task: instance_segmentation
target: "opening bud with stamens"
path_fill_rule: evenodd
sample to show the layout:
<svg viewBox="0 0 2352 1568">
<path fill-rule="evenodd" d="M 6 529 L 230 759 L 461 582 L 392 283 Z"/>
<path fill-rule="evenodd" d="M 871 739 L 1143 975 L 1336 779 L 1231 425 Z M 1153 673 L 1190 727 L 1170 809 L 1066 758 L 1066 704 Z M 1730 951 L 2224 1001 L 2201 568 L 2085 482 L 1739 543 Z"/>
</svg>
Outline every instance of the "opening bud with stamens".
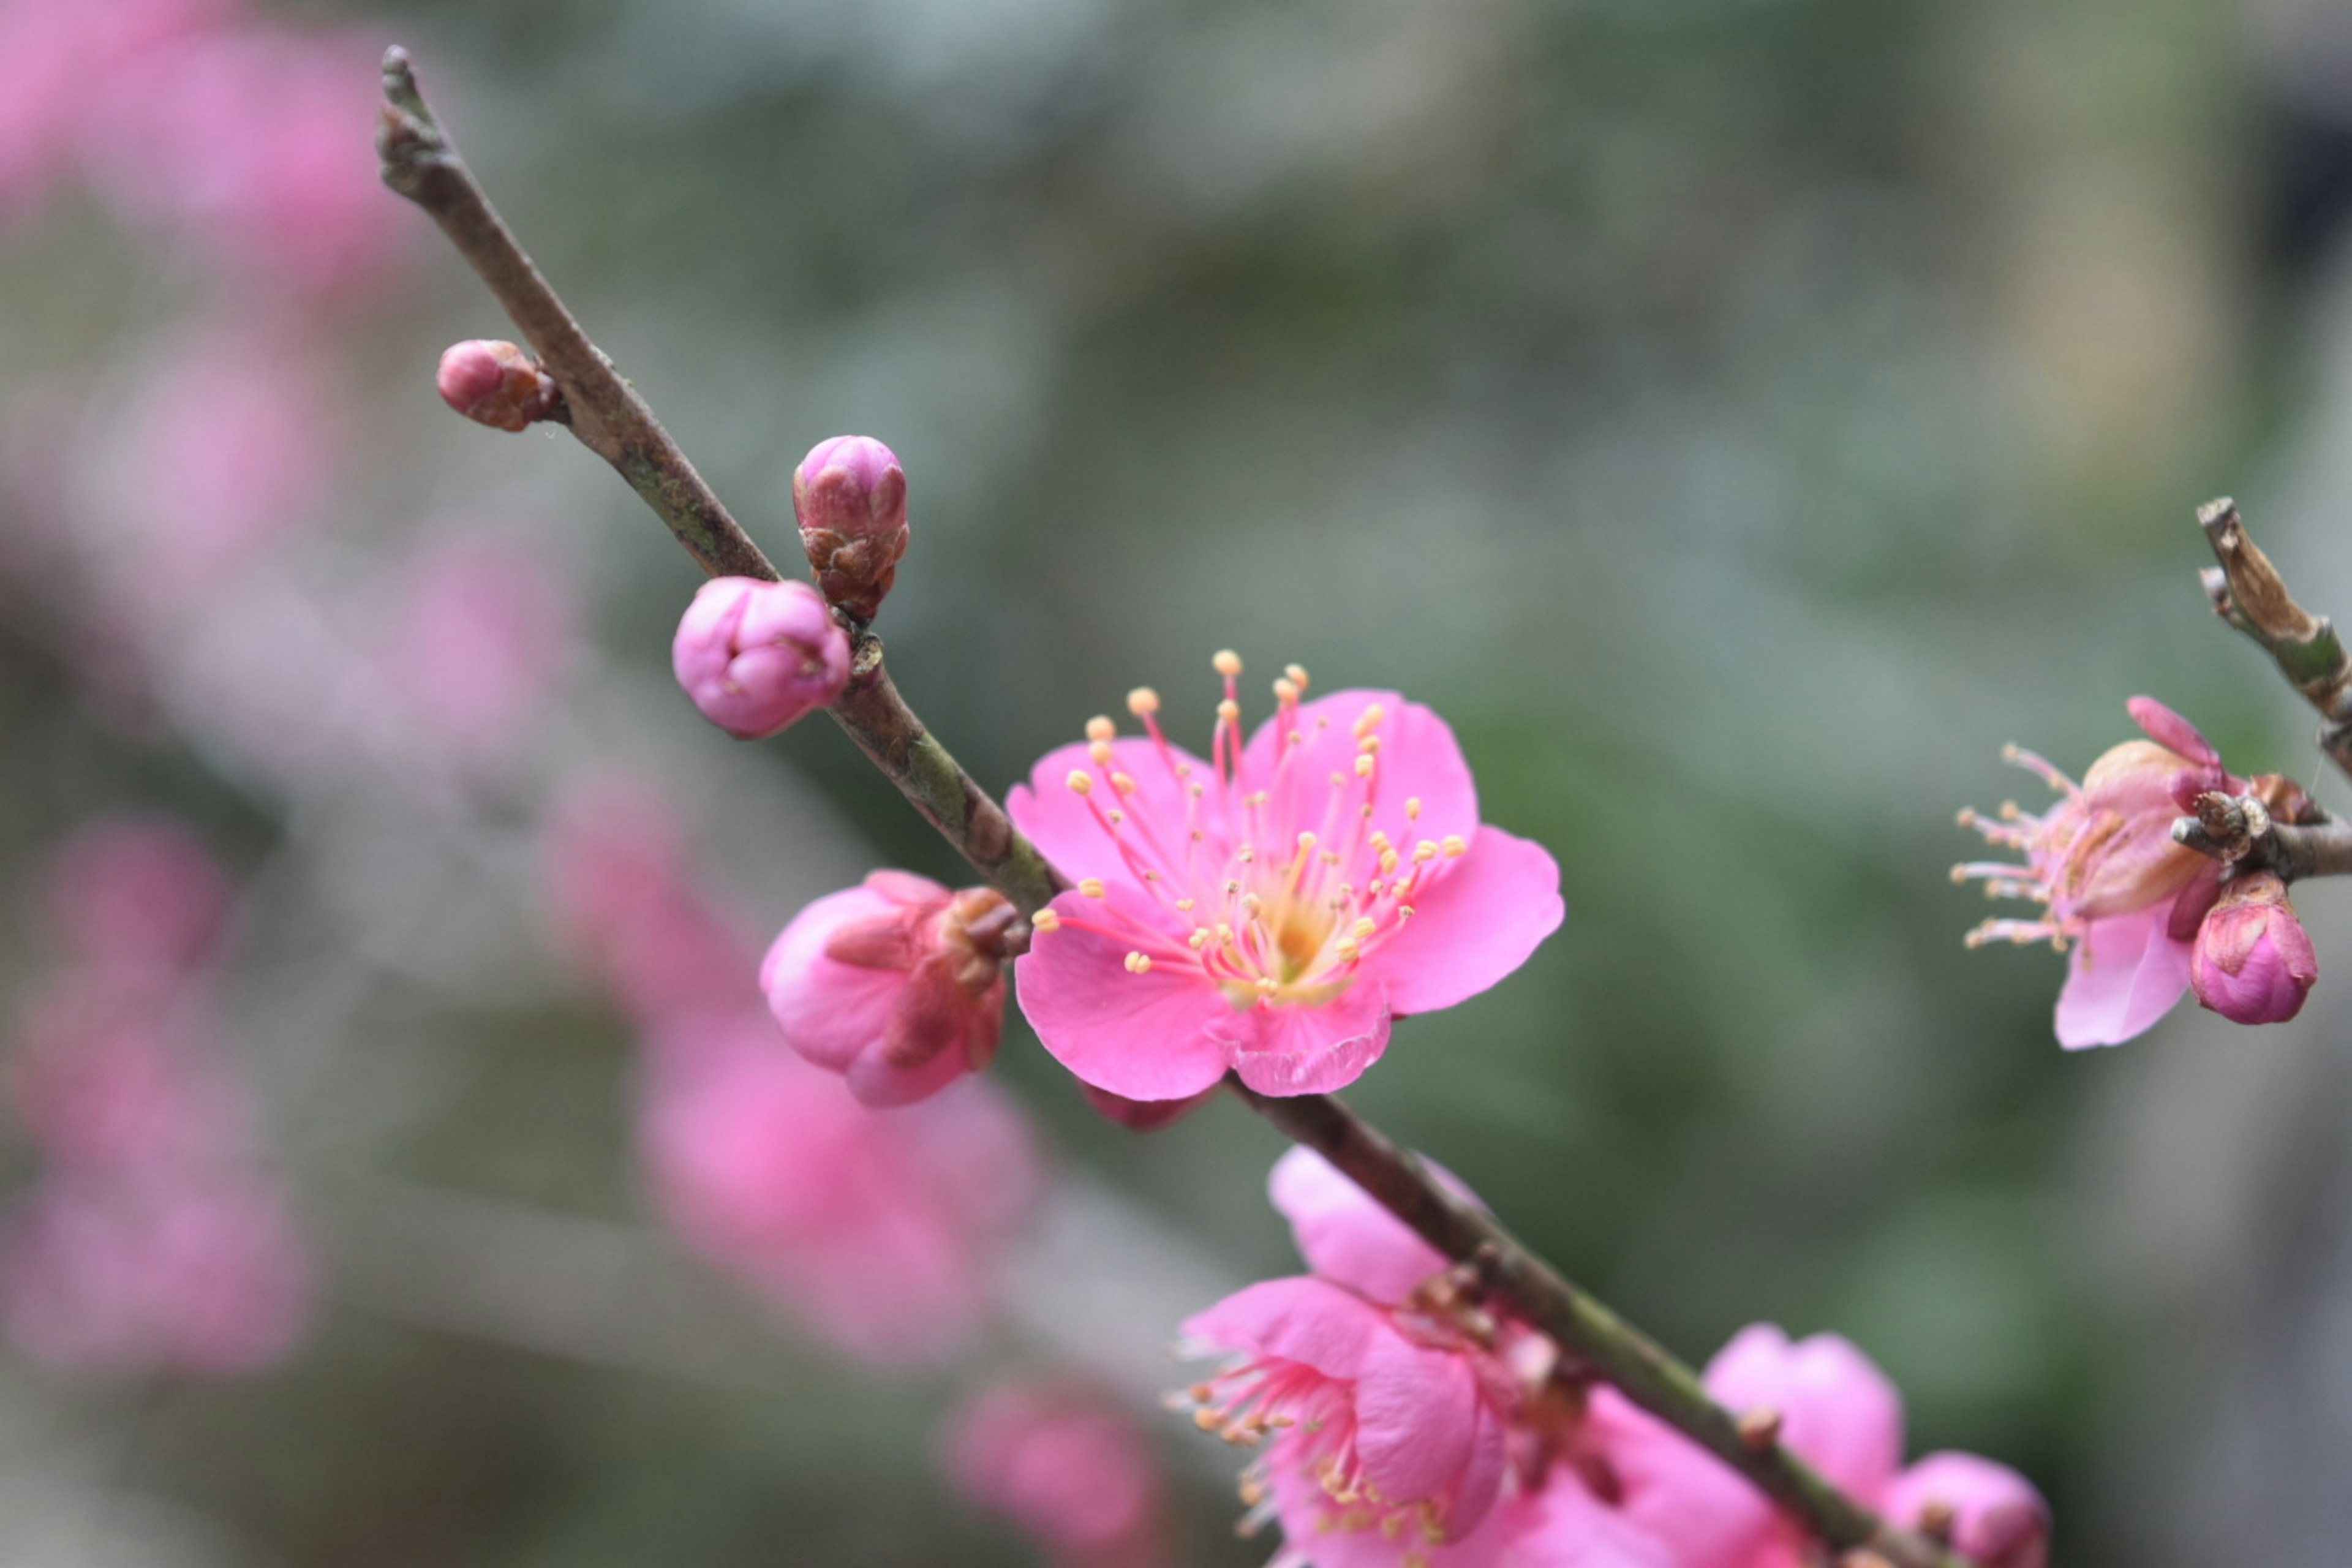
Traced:
<svg viewBox="0 0 2352 1568">
<path fill-rule="evenodd" d="M 793 478 L 793 500 L 803 548 L 827 600 L 863 623 L 873 619 L 891 586 L 908 542 L 906 478 L 891 449 L 871 437 L 845 435 L 819 443 L 802 462 Z"/>
</svg>

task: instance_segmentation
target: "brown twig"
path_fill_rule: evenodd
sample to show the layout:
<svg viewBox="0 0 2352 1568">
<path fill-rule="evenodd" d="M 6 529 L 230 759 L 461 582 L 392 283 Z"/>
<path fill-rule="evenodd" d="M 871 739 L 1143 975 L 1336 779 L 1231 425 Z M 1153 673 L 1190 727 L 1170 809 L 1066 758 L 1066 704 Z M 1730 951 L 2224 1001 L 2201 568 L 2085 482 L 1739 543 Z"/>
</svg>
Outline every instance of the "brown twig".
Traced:
<svg viewBox="0 0 2352 1568">
<path fill-rule="evenodd" d="M 2270 822 L 2258 833 L 2246 833 L 2230 822 L 2210 823 L 2194 816 L 2178 818 L 2172 831 L 2176 842 L 2231 865 L 2238 876 L 2255 870 L 2272 870 L 2290 883 L 2311 877 L 2352 875 L 2352 822 L 2330 816 L 2305 824 Z"/>
<path fill-rule="evenodd" d="M 2247 533 L 2234 500 L 2224 497 L 2200 507 L 2197 516 L 2219 564 L 2202 571 L 2200 581 L 2216 613 L 2265 650 L 2288 681 L 2322 716 L 2319 742 L 2341 772 L 2352 776 L 2352 661 L 2327 617 L 2311 615 L 2294 597 L 2274 565 Z"/>
<path fill-rule="evenodd" d="M 1287 1136 L 1317 1151 L 1448 1257 L 1470 1267 L 1528 1321 L 1646 1408 L 1746 1475 L 1833 1549 L 1869 1548 L 1896 1568 L 1963 1568 L 1931 1542 L 1886 1526 L 1778 1444 L 1743 1440 L 1738 1419 L 1708 1399 L 1694 1372 L 1528 1251 L 1491 1219 L 1444 1194 L 1415 1159 L 1331 1097 L 1263 1098 L 1234 1083 L 1234 1094 Z M 405 52 L 394 48 L 384 59 L 385 104 L 378 139 L 386 184 L 430 212 L 524 333 L 574 410 L 573 434 L 621 472 L 707 571 L 775 580 L 779 575 L 703 481 L 645 404 L 571 316 L 498 216 L 418 92 Z M 856 627 L 852 684 L 834 713 L 877 766 L 997 889 L 1029 914 L 1066 885 L 906 706 L 883 669 L 879 642 Z"/>
</svg>

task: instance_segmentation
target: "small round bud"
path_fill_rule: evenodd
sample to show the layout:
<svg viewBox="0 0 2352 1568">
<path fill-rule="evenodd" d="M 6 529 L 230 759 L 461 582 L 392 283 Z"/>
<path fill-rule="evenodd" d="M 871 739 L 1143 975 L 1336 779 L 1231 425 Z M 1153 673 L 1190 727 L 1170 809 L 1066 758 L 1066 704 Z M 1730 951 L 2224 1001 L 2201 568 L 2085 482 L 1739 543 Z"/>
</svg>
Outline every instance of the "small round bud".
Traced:
<svg viewBox="0 0 2352 1568">
<path fill-rule="evenodd" d="M 468 340 L 452 345 L 441 357 L 436 383 L 440 395 L 457 413 L 487 426 L 518 433 L 532 423 L 560 416 L 564 404 L 553 380 L 520 346 L 505 341 Z"/>
<path fill-rule="evenodd" d="M 894 583 L 896 568 L 908 542 L 905 474 L 888 447 L 868 437 L 848 435 L 827 439 L 812 449 L 794 474 L 793 497 L 803 547 L 826 598 L 861 621 L 871 621 Z"/>
<path fill-rule="evenodd" d="M 2191 953 L 2190 982 L 2201 1004 L 2234 1022 L 2250 1025 L 2284 1022 L 2296 1016 L 2317 977 L 2315 952 L 2289 900 L 2284 882 L 2273 872 L 2257 872 L 2232 879 L 2200 926 Z"/>
<path fill-rule="evenodd" d="M 740 739 L 760 739 L 777 733 L 814 710 L 834 702 L 847 684 L 851 655 L 848 639 L 816 591 L 805 584 L 730 577 L 712 580 L 700 589 L 682 618 L 673 643 L 673 665 L 677 679 L 707 719 Z"/>
</svg>

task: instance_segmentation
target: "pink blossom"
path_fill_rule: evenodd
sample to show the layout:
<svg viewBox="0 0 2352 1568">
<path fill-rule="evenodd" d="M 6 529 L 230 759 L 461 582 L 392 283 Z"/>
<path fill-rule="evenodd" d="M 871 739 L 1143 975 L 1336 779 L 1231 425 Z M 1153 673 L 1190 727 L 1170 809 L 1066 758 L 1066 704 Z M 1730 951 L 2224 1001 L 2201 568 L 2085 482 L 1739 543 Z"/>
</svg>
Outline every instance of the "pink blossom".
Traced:
<svg viewBox="0 0 2352 1568">
<path fill-rule="evenodd" d="M 1433 1563 L 1491 1563 L 1504 1542 L 1502 1526 L 1483 1531 L 1504 1491 L 1507 1431 L 1517 1400 L 1516 1375 L 1498 1346 L 1499 1324 L 1445 1289 L 1444 1259 L 1310 1151 L 1298 1149 L 1278 1163 L 1269 1185 L 1316 1273 L 1253 1285 L 1187 1321 L 1182 1333 L 1192 1345 L 1234 1358 L 1226 1370 L 1191 1389 L 1198 1424 L 1235 1442 L 1266 1447 L 1244 1481 L 1244 1495 L 1278 1517 L 1294 1549 L 1312 1544 L 1317 1564 L 1400 1566 L 1415 1552 Z"/>
<path fill-rule="evenodd" d="M 132 406 L 126 430 L 109 443 L 108 485 L 152 562 L 165 563 L 172 591 L 184 595 L 193 579 L 205 583 L 320 515 L 335 483 L 342 443 L 335 376 L 320 342 L 306 331 L 282 321 L 248 317 L 216 321 L 179 341 L 151 371 Z"/>
<path fill-rule="evenodd" d="M 661 1026 L 705 1015 L 758 1016 L 757 956 L 732 911 L 723 908 L 695 877 L 674 813 L 650 787 L 635 780 L 605 775 L 568 785 L 549 816 L 542 852 L 546 906 L 559 945 L 607 988 L 635 1021 L 665 1040 L 673 1037 Z"/>
<path fill-rule="evenodd" d="M 1022 1008 L 1047 1048 L 1085 1082 L 1135 1100 L 1179 1100 L 1202 1091 L 1230 1069 L 1258 1092 L 1289 1096 L 1344 1087 L 1383 1052 L 1393 1017 L 1449 1006 L 1489 987 L 1517 968 L 1562 920 L 1556 864 L 1542 847 L 1480 823 L 1473 780 L 1449 730 L 1433 712 L 1389 692 L 1346 691 L 1302 703 L 1303 669 L 1276 682 L 1278 712 L 1244 744 L 1234 688 L 1240 660 L 1218 655 L 1226 689 L 1206 763 L 1171 746 L 1159 730 L 1156 695 L 1139 689 L 1129 700 L 1150 735 L 1117 740 L 1108 718 L 1090 722 L 1087 742 L 1050 752 L 1008 801 L 1015 823 L 1078 888 L 1055 899 L 1016 970 Z"/>
<path fill-rule="evenodd" d="M 519 346 L 507 341 L 467 340 L 452 345 L 442 354 L 436 372 L 436 390 L 446 403 L 463 416 L 496 429 L 518 433 L 535 422 L 549 418 L 561 404 L 561 395 L 553 380 Z"/>
<path fill-rule="evenodd" d="M 918 1106 L 879 1114 L 857 1105 L 840 1080 L 784 1049 L 763 1016 L 737 1020 L 708 1019 L 679 1025 L 699 1039 L 650 1042 L 640 1138 L 648 1174 L 664 1212 L 695 1252 L 784 1309 L 829 1342 L 877 1365 L 937 1363 L 966 1345 L 985 1319 L 997 1253 L 1027 1209 L 1039 1184 L 1036 1155 L 1018 1114 L 984 1082 L 970 1081 Z"/>
<path fill-rule="evenodd" d="M 35 1359 L 67 1370 L 108 1373 L 165 1371 L 219 1376 L 250 1373 L 278 1360 L 293 1349 L 307 1327 L 314 1287 L 304 1250 L 275 1185 L 223 1169 L 143 1176 L 53 1175 L 0 1226 L 0 1315 L 16 1344 Z"/>
<path fill-rule="evenodd" d="M 2047 1568 L 2051 1521 L 2047 1505 L 2028 1481 L 2006 1466 L 1966 1453 L 1942 1452 L 1928 1455 L 1903 1472 L 1879 1502 L 1880 1511 L 1900 1527 L 1943 1526 L 1954 1549 L 1979 1568 Z"/>
<path fill-rule="evenodd" d="M 2224 887 L 2219 901 L 2200 924 L 2191 953 L 2191 983 L 2201 1005 L 2238 1023 L 2251 1025 L 2284 1022 L 2296 1016 L 2317 977 L 2316 953 L 2289 900 L 2284 882 L 2274 873 L 2264 871 L 2238 876 Z"/>
<path fill-rule="evenodd" d="M 933 1095 L 959 1077 L 986 1068 L 999 1043 L 1003 1008 L 1003 940 L 1014 923 L 1013 911 L 1003 896 L 982 887 L 955 892 L 910 873 L 885 870 L 870 874 L 861 885 L 814 900 L 782 930 L 761 963 L 760 981 L 787 1043 L 816 1065 L 842 1075 L 859 1101 L 876 1108 L 904 1104 Z"/>
<path fill-rule="evenodd" d="M 368 132 L 376 116 L 379 40 L 350 36 L 308 36 L 269 26 L 227 27 L 126 60 L 106 79 L 83 134 L 95 179 L 107 198 L 129 218 L 188 235 L 233 279 L 264 291 L 291 288 L 308 294 L 353 294 L 381 281 L 407 248 L 412 234 L 399 203 L 384 201 Z"/>
<path fill-rule="evenodd" d="M 825 599 L 864 622 L 872 621 L 894 583 L 896 568 L 908 543 L 906 477 L 893 452 L 871 437 L 846 436 L 829 438 L 814 447 L 794 473 L 793 498 L 803 548 Z"/>
<path fill-rule="evenodd" d="M 2143 1032 L 2167 1013 L 2190 984 L 2190 942 L 2219 892 L 2219 864 L 2174 842 L 2169 833 L 2186 798 L 2203 789 L 2243 793 L 2247 783 L 2226 773 L 2216 752 L 2187 721 L 2150 698 L 2137 697 L 2127 708 L 2150 740 L 2124 742 L 2102 755 L 2079 785 L 2036 755 L 2011 747 L 2004 757 L 2039 775 L 2063 797 L 2038 817 L 2004 805 L 1998 821 L 1964 810 L 1960 819 L 1995 845 L 2024 853 L 2027 863 L 1974 862 L 1954 868 L 1955 880 L 1983 879 L 1991 895 L 2030 898 L 2046 907 L 2035 920 L 1988 920 L 1969 934 L 1970 946 L 1992 941 L 2049 942 L 2070 953 L 2069 974 L 2057 1004 L 2056 1034 L 2067 1049 L 2119 1043 Z"/>
<path fill-rule="evenodd" d="M 425 543 L 403 567 L 393 592 L 391 622 L 380 662 L 382 692 L 398 704 L 405 744 L 428 743 L 454 762 L 488 762 L 512 752 L 547 706 L 577 657 L 578 614 L 569 584 L 538 551 L 518 539 L 453 534 Z"/>
<path fill-rule="evenodd" d="M 804 582 L 770 582 L 724 576 L 703 584 L 686 611 L 673 641 L 675 677 L 707 719 L 740 740 L 770 737 L 839 697 L 848 679 L 850 653 L 847 638 L 816 590 Z"/>
<path fill-rule="evenodd" d="M 224 868 L 201 842 L 185 829 L 166 819 L 116 816 L 85 824 L 54 853 L 49 870 L 49 903 L 69 962 L 80 966 L 183 973 L 195 966 L 212 947 L 228 917 L 232 890 Z"/>
<path fill-rule="evenodd" d="M 8 1067 L 9 1095 L 20 1121 L 51 1165 L 100 1173 L 208 1164 L 242 1160 L 252 1137 L 246 1107 L 226 1063 L 184 1006 L 164 1013 L 152 986 L 125 986 L 121 970 L 74 972 L 59 978 L 16 1022 Z"/>
<path fill-rule="evenodd" d="M 1153 1568 L 1168 1560 L 1162 1480 L 1150 1442 L 1127 1415 L 1085 1386 L 1062 1383 L 998 1384 L 965 1403 L 951 1415 L 942 1444 L 944 1468 L 957 1490 L 973 1505 L 1008 1519 L 1038 1542 L 1061 1568 Z"/>
</svg>

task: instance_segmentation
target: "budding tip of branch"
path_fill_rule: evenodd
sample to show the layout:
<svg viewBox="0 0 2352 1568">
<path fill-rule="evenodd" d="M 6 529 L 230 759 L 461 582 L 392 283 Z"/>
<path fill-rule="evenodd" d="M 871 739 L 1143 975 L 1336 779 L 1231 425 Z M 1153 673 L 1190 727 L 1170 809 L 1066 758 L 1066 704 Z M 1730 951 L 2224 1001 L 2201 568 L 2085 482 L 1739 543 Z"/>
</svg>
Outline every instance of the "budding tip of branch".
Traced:
<svg viewBox="0 0 2352 1568">
<path fill-rule="evenodd" d="M 1742 1444 L 1752 1452 L 1764 1453 L 1775 1447 L 1779 1441 L 1783 1423 L 1782 1414 L 1775 1408 L 1759 1406 L 1745 1413 L 1738 1418 L 1738 1432 Z"/>
</svg>

